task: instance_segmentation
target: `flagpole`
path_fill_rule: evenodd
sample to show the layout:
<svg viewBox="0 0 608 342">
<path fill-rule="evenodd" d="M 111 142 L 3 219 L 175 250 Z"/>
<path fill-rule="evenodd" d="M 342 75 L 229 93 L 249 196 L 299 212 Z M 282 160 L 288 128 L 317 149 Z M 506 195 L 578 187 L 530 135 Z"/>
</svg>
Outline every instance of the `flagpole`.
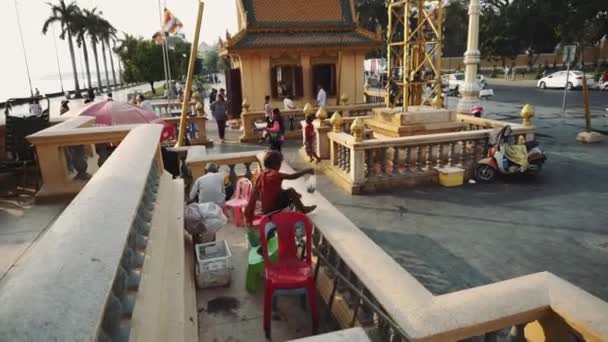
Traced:
<svg viewBox="0 0 608 342">
<path fill-rule="evenodd" d="M 54 25 L 51 25 L 52 32 L 53 38 L 54 47 L 56 55 L 56 58 L 58 70 L 61 89 L 62 94 L 64 94 L 65 93 L 63 83 L 61 71 L 60 62 L 59 60 L 55 34 Z"/>
<path fill-rule="evenodd" d="M 22 46 L 22 50 L 23 52 L 26 69 L 29 86 L 31 96 L 33 97 L 34 94 L 32 85 L 28 61 L 25 47 L 23 35 L 20 18 L 20 14 L 19 13 L 17 0 L 14 0 L 17 21 L 20 34 L 20 38 Z"/>
<path fill-rule="evenodd" d="M 168 76 L 167 63 L 165 55 L 166 45 L 166 36 L 164 30 L 164 12 L 161 6 L 161 0 L 158 0 L 158 5 L 160 24 L 160 33 L 162 41 L 161 46 L 163 57 L 163 65 L 165 77 L 165 87 L 167 90 L 167 106 L 169 103 L 169 95 L 171 92 L 170 83 L 169 85 Z"/>
<path fill-rule="evenodd" d="M 187 115 L 190 99 L 192 88 L 192 82 L 197 56 L 197 51 L 204 8 L 204 0 L 198 0 L 198 13 L 194 37 L 191 48 L 188 71 L 182 105 L 182 109 L 179 128 L 178 141 L 177 139 L 176 147 L 184 146 L 183 145 L 186 132 Z"/>
</svg>

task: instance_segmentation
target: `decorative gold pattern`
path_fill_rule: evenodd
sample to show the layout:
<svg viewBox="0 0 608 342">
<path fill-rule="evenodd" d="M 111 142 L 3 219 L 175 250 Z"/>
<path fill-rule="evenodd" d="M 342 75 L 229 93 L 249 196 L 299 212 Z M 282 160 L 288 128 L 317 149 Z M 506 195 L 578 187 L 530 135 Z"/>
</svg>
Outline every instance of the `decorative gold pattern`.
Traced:
<svg viewBox="0 0 608 342">
<path fill-rule="evenodd" d="M 340 133 L 342 130 L 343 119 L 340 113 L 336 111 L 332 116 L 330 120 L 331 126 L 332 124 L 333 132 Z"/>
<path fill-rule="evenodd" d="M 306 103 L 303 109 L 303 113 L 307 116 L 309 116 L 313 114 L 314 112 L 314 110 L 311 104 L 310 103 Z"/>
<path fill-rule="evenodd" d="M 348 103 L 349 99 L 347 94 L 345 93 L 343 93 L 340 98 L 340 104 L 342 105 L 346 105 Z"/>
<path fill-rule="evenodd" d="M 535 107 L 529 104 L 527 104 L 522 108 L 521 115 L 521 116 L 523 120 L 522 125 L 528 127 L 532 126 L 532 118 L 533 118 L 535 114 Z"/>
<path fill-rule="evenodd" d="M 317 112 L 316 114 L 316 118 L 320 120 L 322 122 L 327 119 L 327 113 L 324 107 L 320 107 Z"/>
<path fill-rule="evenodd" d="M 353 122 L 351 126 L 351 133 L 353 136 L 356 142 L 360 142 L 363 141 L 363 135 L 365 127 L 365 123 L 364 123 L 363 119 L 362 119 L 358 117 Z"/>
</svg>

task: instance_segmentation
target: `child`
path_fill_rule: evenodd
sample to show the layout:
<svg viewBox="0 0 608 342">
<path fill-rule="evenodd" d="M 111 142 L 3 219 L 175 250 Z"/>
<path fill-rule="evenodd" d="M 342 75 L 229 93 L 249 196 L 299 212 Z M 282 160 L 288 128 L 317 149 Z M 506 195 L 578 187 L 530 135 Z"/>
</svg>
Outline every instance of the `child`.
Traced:
<svg viewBox="0 0 608 342">
<path fill-rule="evenodd" d="M 279 171 L 283 160 L 281 153 L 276 151 L 268 151 L 263 159 L 264 170 L 258 178 L 252 191 L 247 205 L 245 209 L 245 216 L 247 224 L 251 226 L 253 219 L 257 200 L 260 200 L 262 208 L 262 213 L 266 215 L 272 212 L 284 209 L 293 204 L 297 210 L 305 214 L 311 212 L 316 209 L 316 205 L 306 206 L 301 202 L 301 195 L 292 188 L 286 189 L 282 189 L 282 180 L 294 180 L 308 174 L 313 174 L 315 170 L 309 169 L 291 174 L 284 174 Z"/>
<path fill-rule="evenodd" d="M 304 141 L 306 154 L 309 156 L 311 164 L 314 156 L 318 164 L 321 160 L 314 149 L 315 132 L 313 123 L 314 117 L 310 115 L 306 117 L 306 124 L 304 128 Z"/>
</svg>

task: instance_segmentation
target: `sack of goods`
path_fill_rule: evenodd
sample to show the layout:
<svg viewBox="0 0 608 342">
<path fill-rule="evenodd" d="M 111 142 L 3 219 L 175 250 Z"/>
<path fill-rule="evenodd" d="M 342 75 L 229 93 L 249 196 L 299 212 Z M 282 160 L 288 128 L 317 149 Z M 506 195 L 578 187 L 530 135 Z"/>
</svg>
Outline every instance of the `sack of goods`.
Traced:
<svg viewBox="0 0 608 342">
<path fill-rule="evenodd" d="M 221 207 L 214 203 L 208 202 L 210 203 L 192 203 L 186 207 L 185 218 L 185 229 L 192 235 L 202 234 L 204 236 L 210 236 L 211 241 L 215 238 L 215 233 L 221 229 L 228 221 Z"/>
</svg>

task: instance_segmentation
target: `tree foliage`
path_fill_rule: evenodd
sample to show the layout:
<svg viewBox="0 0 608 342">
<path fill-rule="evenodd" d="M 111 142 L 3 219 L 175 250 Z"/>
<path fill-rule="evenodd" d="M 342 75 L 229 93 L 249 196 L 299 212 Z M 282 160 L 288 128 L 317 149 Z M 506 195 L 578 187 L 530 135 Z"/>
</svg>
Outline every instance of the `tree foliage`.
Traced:
<svg viewBox="0 0 608 342">
<path fill-rule="evenodd" d="M 608 0 L 481 0 L 482 10 L 480 21 L 480 50 L 483 57 L 503 61 L 524 53 L 528 55 L 528 64 L 533 64 L 540 53 L 553 52 L 558 44 L 575 44 L 580 48 L 592 46 L 608 33 Z M 465 52 L 468 26 L 467 0 L 444 0 L 444 42 L 443 55 L 448 57 L 461 56 Z M 370 30 L 375 30 L 378 23 L 382 28 L 385 37 L 388 20 L 386 0 L 358 0 L 359 24 Z M 382 51 L 377 56 L 385 55 Z"/>
<path fill-rule="evenodd" d="M 165 74 L 163 60 L 163 53 L 161 45 L 156 45 L 153 41 L 135 37 L 125 34 L 125 38 L 119 41 L 119 45 L 116 49 L 124 64 L 123 77 L 126 82 L 145 82 L 149 83 L 154 91 L 153 82 L 165 79 Z M 187 72 L 190 48 L 191 44 L 184 42 L 175 42 L 171 44 L 169 51 L 169 59 L 172 79 L 180 79 L 184 78 Z"/>
</svg>

